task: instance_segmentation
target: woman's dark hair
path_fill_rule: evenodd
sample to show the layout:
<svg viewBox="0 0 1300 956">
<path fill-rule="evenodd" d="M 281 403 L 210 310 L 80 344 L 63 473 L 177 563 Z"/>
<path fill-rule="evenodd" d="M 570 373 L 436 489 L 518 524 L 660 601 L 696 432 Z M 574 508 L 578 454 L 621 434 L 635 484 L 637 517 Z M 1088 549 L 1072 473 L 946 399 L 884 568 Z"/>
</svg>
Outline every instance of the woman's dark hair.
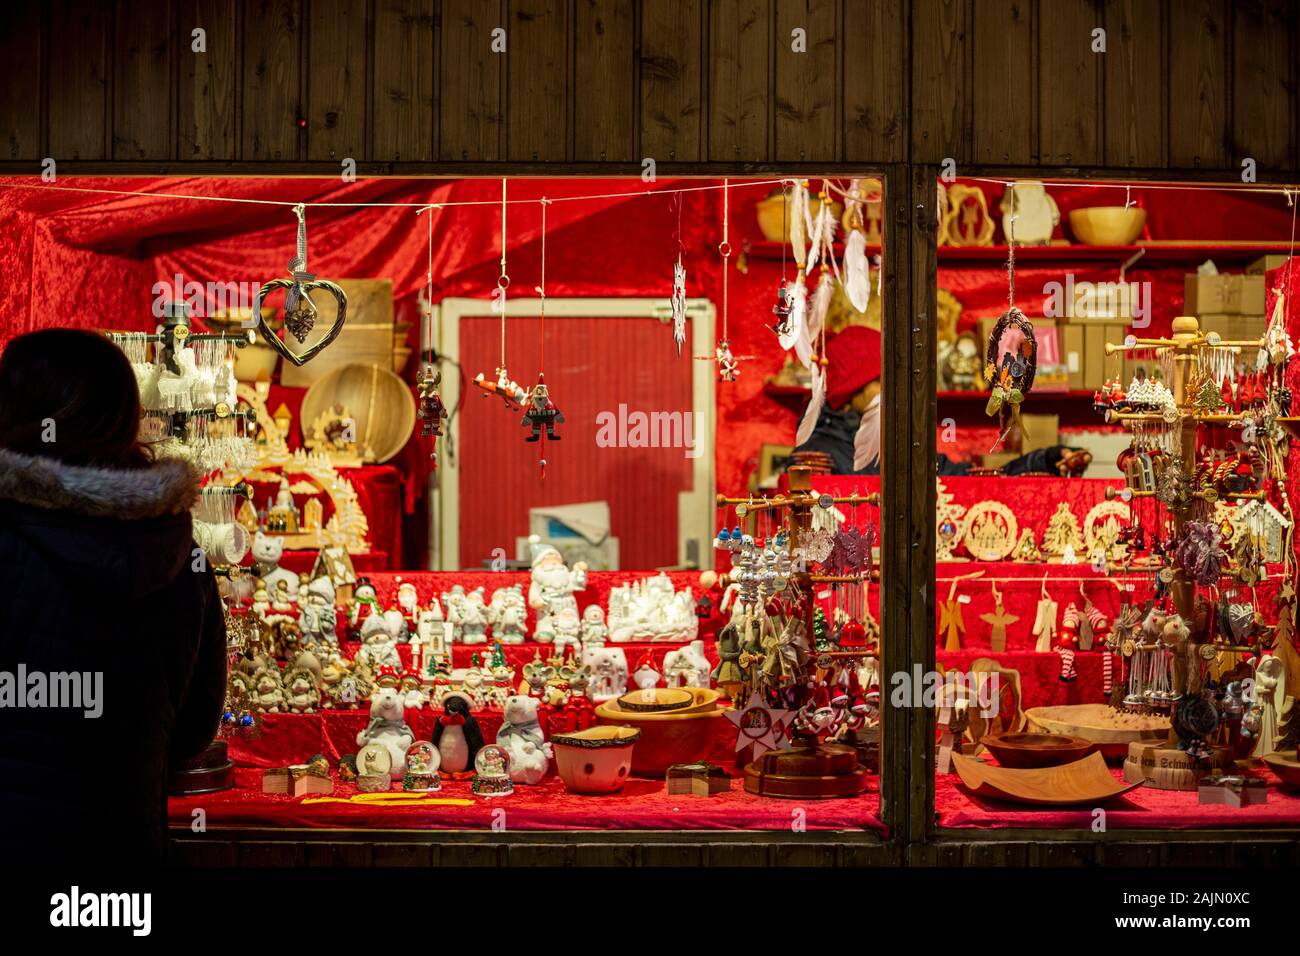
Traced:
<svg viewBox="0 0 1300 956">
<path fill-rule="evenodd" d="M 11 340 L 0 355 L 0 447 L 26 455 L 53 458 L 69 464 L 119 468 L 144 467 L 152 458 L 138 440 L 141 409 L 135 376 L 127 357 L 115 344 L 97 333 L 68 329 L 49 329 L 27 333 Z"/>
</svg>

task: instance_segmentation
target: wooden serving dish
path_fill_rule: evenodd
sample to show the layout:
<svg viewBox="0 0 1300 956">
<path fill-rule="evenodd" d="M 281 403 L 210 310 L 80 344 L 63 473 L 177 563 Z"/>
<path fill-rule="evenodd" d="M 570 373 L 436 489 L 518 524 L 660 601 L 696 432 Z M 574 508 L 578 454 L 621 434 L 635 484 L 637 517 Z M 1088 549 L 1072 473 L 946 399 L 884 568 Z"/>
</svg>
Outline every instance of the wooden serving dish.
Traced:
<svg viewBox="0 0 1300 956">
<path fill-rule="evenodd" d="M 632 772 L 640 776 L 663 777 L 670 765 L 701 762 L 709 755 L 722 727 L 723 715 L 728 708 L 720 702 L 720 692 L 705 688 L 682 688 L 670 690 L 690 694 L 688 705 L 666 710 L 640 711 L 627 709 L 624 704 L 628 698 L 640 698 L 639 690 L 596 706 L 598 724 L 636 728 L 642 735 L 633 753 Z M 670 689 L 659 689 L 658 694 L 665 694 Z"/>
<path fill-rule="evenodd" d="M 1263 755 L 1262 759 L 1269 768 L 1279 779 L 1283 788 L 1294 790 L 1300 790 L 1300 763 L 1295 752 L 1289 753 L 1277 751 Z"/>
<path fill-rule="evenodd" d="M 373 454 L 373 463 L 382 464 L 397 455 L 406 444 L 414 430 L 416 422 L 416 406 L 411 390 L 402 379 L 391 371 L 390 361 L 388 367 L 360 364 L 350 364 L 338 368 L 311 384 L 303 399 L 300 415 L 304 441 L 310 438 L 310 430 L 319 416 L 337 406 L 345 407 L 353 420 L 358 453 L 367 446 Z"/>
<path fill-rule="evenodd" d="M 639 713 L 656 713 L 681 711 L 692 707 L 696 704 L 695 697 L 688 691 L 681 688 L 660 688 L 656 687 L 629 692 L 616 699 L 617 709 Z"/>
<path fill-rule="evenodd" d="M 986 735 L 980 741 L 994 756 L 1002 767 L 1025 769 L 1052 767 L 1077 761 L 1092 751 L 1095 745 L 1087 739 L 1068 735 L 1024 732 Z"/>
<path fill-rule="evenodd" d="M 1143 784 L 1139 782 L 1126 784 L 1116 780 L 1109 771 L 1100 753 L 1095 752 L 1075 762 L 1053 767 L 1030 769 L 1018 769 L 992 766 L 977 759 L 954 753 L 952 759 L 963 784 L 979 796 L 1024 804 L 1047 806 L 1065 806 L 1097 803 L 1121 795 Z"/>
<path fill-rule="evenodd" d="M 1093 703 L 1032 708 L 1025 712 L 1029 731 L 1079 737 L 1092 742 L 1106 759 L 1122 760 L 1128 756 L 1129 744 L 1136 742 L 1158 743 L 1168 740 L 1171 727 L 1168 717 L 1117 712 L 1106 704 Z"/>
</svg>

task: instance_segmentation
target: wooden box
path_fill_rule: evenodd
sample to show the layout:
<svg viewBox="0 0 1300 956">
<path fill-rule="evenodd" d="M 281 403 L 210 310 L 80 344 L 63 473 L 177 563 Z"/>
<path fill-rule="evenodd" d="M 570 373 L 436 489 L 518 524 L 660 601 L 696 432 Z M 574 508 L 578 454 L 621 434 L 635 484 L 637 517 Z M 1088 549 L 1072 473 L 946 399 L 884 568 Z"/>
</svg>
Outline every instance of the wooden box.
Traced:
<svg viewBox="0 0 1300 956">
<path fill-rule="evenodd" d="M 1253 341 L 1263 338 L 1267 327 L 1266 315 L 1205 314 L 1197 317 L 1202 332 L 1216 332 L 1226 341 Z"/>
<path fill-rule="evenodd" d="M 1084 364 L 1084 327 L 1080 325 L 1066 325 L 1060 327 L 1059 332 L 1061 340 L 1062 355 L 1067 369 L 1069 390 L 1083 390 L 1085 377 Z"/>
<path fill-rule="evenodd" d="M 1265 313 L 1265 279 L 1263 275 L 1246 275 L 1222 274 L 1205 276 L 1195 274 L 1185 276 L 1185 290 L 1184 315 L 1221 314 L 1252 315 Z"/>
<path fill-rule="evenodd" d="M 1084 343 L 1083 386 L 1084 390 L 1093 391 L 1099 389 L 1104 382 L 1107 363 L 1105 349 L 1109 326 L 1099 323 L 1091 323 L 1083 326 Z"/>
<path fill-rule="evenodd" d="M 287 361 L 281 363 L 281 384 L 289 387 L 306 388 L 340 367 L 351 364 L 372 364 L 391 370 L 393 363 L 394 322 L 392 280 L 386 279 L 346 279 L 336 280 L 347 296 L 347 320 L 338 338 L 303 367 L 298 367 Z M 336 314 L 333 297 L 319 290 L 312 297 L 320 312 L 315 325 L 303 347 L 310 345 L 333 321 Z M 288 344 L 292 351 L 298 344 L 291 336 Z"/>
<path fill-rule="evenodd" d="M 721 767 L 705 763 L 672 765 L 667 769 L 665 789 L 668 794 L 673 795 L 710 796 L 730 790 L 730 779 Z"/>
<path fill-rule="evenodd" d="M 1264 255 L 1250 263 L 1246 268 L 1246 273 L 1252 275 L 1264 275 L 1269 271 L 1282 267 L 1286 262 L 1288 257 L 1285 253 Z"/>
<path fill-rule="evenodd" d="M 1257 778 L 1231 776 L 1210 778 L 1200 781 L 1198 788 L 1198 803 L 1203 804 L 1221 804 L 1236 808 L 1267 803 L 1268 787 L 1265 780 Z"/>
<path fill-rule="evenodd" d="M 283 794 L 294 797 L 333 793 L 333 780 L 327 775 L 323 776 L 312 772 L 306 764 L 277 768 L 271 768 L 264 771 L 262 781 L 262 790 L 264 794 Z"/>
<path fill-rule="evenodd" d="M 1059 422 L 1059 415 L 1021 413 L 1022 432 L 1021 453 L 1025 454 L 1034 450 L 1058 444 Z"/>
</svg>

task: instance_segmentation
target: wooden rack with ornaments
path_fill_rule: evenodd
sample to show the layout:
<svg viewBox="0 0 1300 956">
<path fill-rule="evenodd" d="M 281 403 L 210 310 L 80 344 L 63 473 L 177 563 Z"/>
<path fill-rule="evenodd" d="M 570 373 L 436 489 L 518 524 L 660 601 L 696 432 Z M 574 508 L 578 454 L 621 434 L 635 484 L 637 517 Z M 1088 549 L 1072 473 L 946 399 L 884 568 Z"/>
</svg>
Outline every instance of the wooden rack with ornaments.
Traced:
<svg viewBox="0 0 1300 956">
<path fill-rule="evenodd" d="M 1233 726 L 1204 684 L 1203 671 L 1228 655 L 1256 653 L 1257 649 L 1215 638 L 1214 609 L 1208 602 L 1197 603 L 1197 584 L 1181 562 L 1166 554 L 1157 573 L 1184 628 L 1171 644 L 1165 641 L 1166 629 L 1156 641 L 1140 630 L 1136 641 L 1125 642 L 1130 671 L 1136 667 L 1141 653 L 1169 656 L 1168 683 L 1144 709 L 1169 709 L 1173 726 L 1167 741 L 1131 743 L 1124 768 L 1125 779 L 1164 789 L 1195 790 L 1200 780 L 1222 770 L 1244 754 L 1239 726 Z M 1268 340 L 1224 341 L 1216 333 L 1202 333 L 1196 317 L 1175 317 L 1170 338 L 1146 339 L 1129 338 L 1124 344 L 1107 343 L 1106 353 L 1153 351 L 1170 370 L 1172 402 L 1157 410 L 1107 407 L 1106 420 L 1139 433 L 1145 427 L 1169 431 L 1169 462 L 1165 467 L 1169 491 L 1126 488 L 1119 492 L 1108 488 L 1107 498 L 1157 497 L 1166 504 L 1173 543 L 1182 543 L 1192 520 L 1216 522 L 1214 510 L 1221 496 L 1216 489 L 1196 480 L 1201 426 L 1240 427 L 1264 417 L 1259 441 L 1273 443 L 1275 431 L 1266 421 L 1277 410 L 1271 395 L 1263 413 L 1218 411 L 1216 403 L 1203 400 L 1217 364 L 1221 368 L 1242 352 L 1252 355 L 1268 347 Z M 1266 500 L 1268 492 L 1262 489 L 1227 495 L 1242 502 Z M 1219 575 L 1237 573 L 1225 555 L 1219 565 Z M 1277 484 L 1285 500 L 1285 484 L 1280 478 Z M 1264 450 L 1277 460 L 1276 447 Z"/>
<path fill-rule="evenodd" d="M 795 725 L 793 716 L 775 734 L 790 732 L 790 749 L 769 749 L 744 768 L 745 790 L 763 796 L 805 799 L 838 798 L 859 795 L 866 787 L 867 770 L 860 765 L 857 748 L 844 744 L 823 742 L 818 733 Z M 835 505 L 879 505 L 879 494 L 843 496 L 819 495 L 811 489 L 811 472 L 806 466 L 793 466 L 787 471 L 788 492 L 764 499 L 717 497 L 718 507 L 734 507 L 737 517 L 745 521 L 766 513 L 780 520 L 780 530 L 786 534 L 791 555 L 797 553 L 805 537 L 812 533 L 814 508 L 830 509 Z M 785 586 L 766 596 L 753 611 L 766 618 L 766 604 L 775 598 L 788 606 L 789 618 L 801 620 L 809 641 L 814 633 L 817 607 L 814 587 L 821 584 L 858 583 L 865 587 L 875 572 L 861 576 L 810 573 L 796 564 Z M 804 670 L 783 682 L 762 687 L 760 693 L 765 700 L 780 699 L 779 707 L 801 708 L 809 702 L 803 698 L 813 681 L 826 679 L 836 663 L 875 657 L 877 652 L 866 646 L 860 649 L 843 647 L 837 651 L 811 651 Z M 759 694 L 751 694 L 749 704 L 737 702 L 738 720 L 744 721 L 748 712 L 768 709 L 754 703 Z M 733 583 L 731 574 L 720 578 L 723 588 Z M 765 721 L 772 719 L 770 712 L 756 716 Z M 780 710 L 782 715 L 796 712 Z"/>
</svg>

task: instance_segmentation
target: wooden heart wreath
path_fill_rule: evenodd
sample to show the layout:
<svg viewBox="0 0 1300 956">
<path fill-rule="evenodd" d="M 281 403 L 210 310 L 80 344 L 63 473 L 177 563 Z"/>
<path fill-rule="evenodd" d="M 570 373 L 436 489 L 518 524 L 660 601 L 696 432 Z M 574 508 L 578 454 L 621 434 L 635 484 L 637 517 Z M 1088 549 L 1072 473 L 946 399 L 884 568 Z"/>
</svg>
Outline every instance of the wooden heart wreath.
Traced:
<svg viewBox="0 0 1300 956">
<path fill-rule="evenodd" d="M 345 324 L 347 299 L 346 293 L 334 282 L 318 279 L 306 270 L 307 256 L 305 206 L 300 204 L 293 208 L 297 219 L 297 254 L 288 266 L 291 277 L 271 280 L 261 287 L 254 302 L 253 313 L 257 318 L 259 329 L 265 342 L 289 362 L 300 367 L 312 359 L 337 338 Z M 290 350 L 284 340 L 271 329 L 262 313 L 262 302 L 267 295 L 278 289 L 285 290 L 284 313 L 284 327 L 300 344 L 304 343 L 315 324 L 318 312 L 310 296 L 311 291 L 323 290 L 334 296 L 337 304 L 337 312 L 333 324 L 324 336 L 304 351 L 296 354 Z"/>
</svg>

